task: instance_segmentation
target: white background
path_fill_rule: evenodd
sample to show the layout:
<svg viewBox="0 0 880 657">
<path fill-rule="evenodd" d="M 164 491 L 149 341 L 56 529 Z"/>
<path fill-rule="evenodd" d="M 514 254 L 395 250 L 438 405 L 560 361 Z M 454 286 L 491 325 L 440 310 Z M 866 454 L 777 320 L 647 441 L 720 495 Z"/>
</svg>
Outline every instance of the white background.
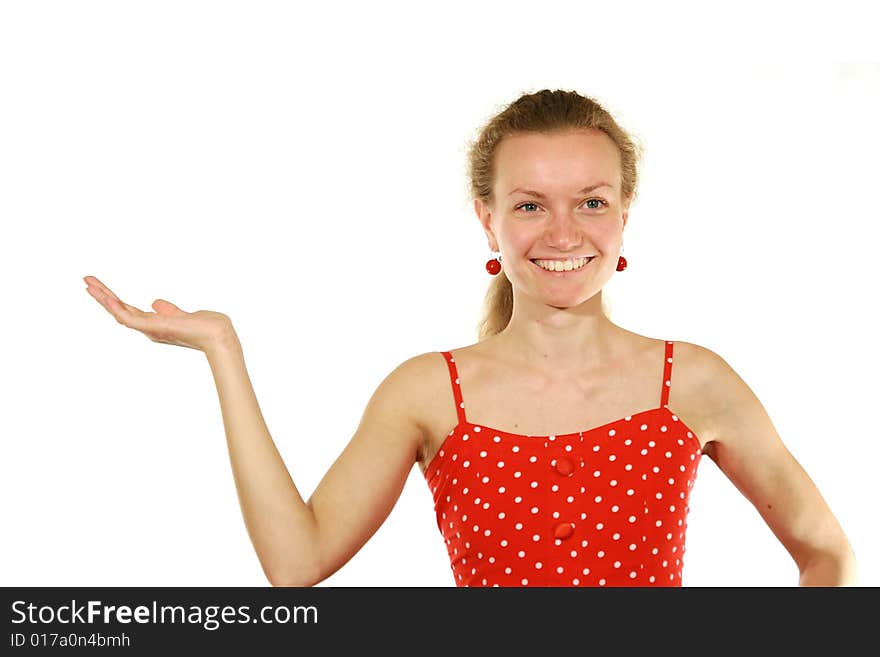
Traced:
<svg viewBox="0 0 880 657">
<path fill-rule="evenodd" d="M 114 321 L 85 291 L 82 276 L 95 274 L 126 301 L 145 310 L 159 296 L 189 310 L 212 309 L 232 316 L 264 417 L 304 499 L 348 442 L 376 385 L 399 363 L 413 355 L 471 345 L 488 276 L 483 268 L 489 249 L 466 193 L 465 144 L 491 115 L 523 93 L 562 87 L 595 97 L 647 146 L 639 196 L 623 239 L 629 266 L 605 287 L 615 323 L 648 336 L 699 343 L 724 357 L 760 398 L 787 446 L 816 482 L 857 551 L 860 585 L 880 586 L 878 526 L 877 317 L 880 57 L 864 48 L 877 22 L 861 4 L 805 7 L 803 3 L 729 4 L 660 4 L 543 2 L 381 3 L 155 2 L 5 2 L 0 10 L 0 185 L 2 312 L 0 499 L 0 584 L 8 586 L 267 586 L 245 529 L 231 475 L 216 389 L 203 353 L 154 343 Z M 752 507 L 707 457 L 691 494 L 685 586 L 796 586 L 797 567 Z M 320 586 L 454 586 L 426 483 L 417 466 L 388 519 L 358 554 Z"/>
</svg>

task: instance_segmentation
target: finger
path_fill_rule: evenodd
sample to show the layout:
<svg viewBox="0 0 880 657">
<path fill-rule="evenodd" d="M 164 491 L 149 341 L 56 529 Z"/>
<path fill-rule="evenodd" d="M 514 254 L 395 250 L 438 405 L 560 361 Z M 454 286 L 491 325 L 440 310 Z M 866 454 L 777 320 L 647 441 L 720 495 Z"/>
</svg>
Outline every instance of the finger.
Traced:
<svg viewBox="0 0 880 657">
<path fill-rule="evenodd" d="M 111 304 L 114 304 L 129 316 L 138 319 L 142 321 L 157 317 L 156 313 L 143 311 L 138 308 L 124 302 L 116 297 L 110 296 L 108 298 Z"/>
<path fill-rule="evenodd" d="M 93 285 L 89 285 L 86 290 L 92 297 L 99 301 L 102 299 L 105 294 L 97 286 Z"/>
<path fill-rule="evenodd" d="M 165 330 L 164 323 L 156 313 L 148 313 L 122 301 L 97 279 L 90 276 L 84 279 L 88 285 L 87 290 L 96 300 L 100 302 L 111 315 L 122 325 L 146 333 L 153 333 Z M 178 311 L 177 307 L 172 304 L 165 302 Z M 160 299 L 156 301 L 164 301 Z"/>
<path fill-rule="evenodd" d="M 100 290 L 96 290 L 96 297 L 118 322 L 130 328 L 143 331 L 146 330 L 154 330 L 156 326 L 152 326 L 149 320 L 149 316 L 156 317 L 156 314 L 149 314 L 122 302 L 116 298 L 106 294 Z"/>
<path fill-rule="evenodd" d="M 107 289 L 106 287 L 100 280 L 93 276 L 86 276 L 82 278 L 88 286 L 93 287 L 100 289 Z"/>
<path fill-rule="evenodd" d="M 115 300 L 119 305 L 122 308 L 133 315 L 136 315 L 142 317 L 146 317 L 152 314 L 141 310 L 138 308 L 124 302 L 108 288 L 102 284 L 96 279 L 94 279 L 95 283 L 90 285 L 90 290 L 92 289 L 96 290 L 99 294 L 109 299 Z"/>
<path fill-rule="evenodd" d="M 105 293 L 114 298 L 119 300 L 118 296 L 110 290 L 107 286 L 103 284 L 100 280 L 93 276 L 89 276 L 84 279 L 89 286 L 94 286 Z"/>
<path fill-rule="evenodd" d="M 109 297 L 102 291 L 98 288 L 94 286 L 87 287 L 87 292 L 98 302 L 103 306 L 107 307 L 107 300 Z"/>
<path fill-rule="evenodd" d="M 116 319 L 122 323 L 127 323 L 127 319 L 131 314 L 119 301 L 118 299 L 111 296 L 99 289 L 95 289 L 95 296 L 102 304 Z"/>
<path fill-rule="evenodd" d="M 142 317 L 147 317 L 152 313 L 147 313 L 131 305 L 124 302 L 104 284 L 94 276 L 89 276 L 84 278 L 84 279 L 90 287 L 94 287 L 104 294 L 111 298 L 116 300 L 122 307 L 130 313 Z"/>
<path fill-rule="evenodd" d="M 96 286 L 90 286 L 87 290 L 92 296 L 109 310 L 117 308 L 127 310 L 117 297 L 107 293 L 102 289 Z"/>
<path fill-rule="evenodd" d="M 138 308 L 124 302 L 117 298 L 114 300 L 122 307 L 130 313 L 136 315 L 140 317 L 144 317 L 155 316 L 155 313 L 143 311 Z"/>
</svg>

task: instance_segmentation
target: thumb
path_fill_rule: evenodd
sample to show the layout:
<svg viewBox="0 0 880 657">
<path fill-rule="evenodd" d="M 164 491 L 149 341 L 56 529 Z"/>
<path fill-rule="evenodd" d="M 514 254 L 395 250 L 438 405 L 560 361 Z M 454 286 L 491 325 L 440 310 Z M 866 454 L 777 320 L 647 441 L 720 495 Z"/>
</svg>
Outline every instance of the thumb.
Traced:
<svg viewBox="0 0 880 657">
<path fill-rule="evenodd" d="M 160 298 L 155 300 L 151 305 L 155 310 L 160 311 L 160 310 L 171 311 L 184 312 L 174 304 L 165 300 Z"/>
</svg>

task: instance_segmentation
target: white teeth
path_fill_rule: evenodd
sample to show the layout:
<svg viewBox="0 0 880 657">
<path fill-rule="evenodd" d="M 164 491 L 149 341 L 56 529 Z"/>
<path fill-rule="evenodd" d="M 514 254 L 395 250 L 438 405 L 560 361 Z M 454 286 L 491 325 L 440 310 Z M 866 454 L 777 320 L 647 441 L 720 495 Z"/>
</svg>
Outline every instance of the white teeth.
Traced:
<svg viewBox="0 0 880 657">
<path fill-rule="evenodd" d="M 566 260 L 562 261 L 558 260 L 534 260 L 533 262 L 542 268 L 551 271 L 569 271 L 578 269 L 584 266 L 591 258 L 579 258 Z"/>
</svg>

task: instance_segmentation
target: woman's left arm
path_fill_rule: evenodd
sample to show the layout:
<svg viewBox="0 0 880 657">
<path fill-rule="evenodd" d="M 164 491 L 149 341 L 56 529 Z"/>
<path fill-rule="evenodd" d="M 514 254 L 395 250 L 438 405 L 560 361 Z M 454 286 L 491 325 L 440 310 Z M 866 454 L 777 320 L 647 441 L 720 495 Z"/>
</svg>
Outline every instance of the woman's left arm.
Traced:
<svg viewBox="0 0 880 657">
<path fill-rule="evenodd" d="M 783 443 L 765 409 L 753 392 L 723 358 L 705 347 L 699 347 L 700 356 L 701 394 L 705 399 L 705 433 L 710 442 L 704 451 L 734 485 L 752 504 L 795 561 L 800 571 L 799 586 L 856 586 L 856 559 L 848 538 L 813 481 Z"/>
</svg>

